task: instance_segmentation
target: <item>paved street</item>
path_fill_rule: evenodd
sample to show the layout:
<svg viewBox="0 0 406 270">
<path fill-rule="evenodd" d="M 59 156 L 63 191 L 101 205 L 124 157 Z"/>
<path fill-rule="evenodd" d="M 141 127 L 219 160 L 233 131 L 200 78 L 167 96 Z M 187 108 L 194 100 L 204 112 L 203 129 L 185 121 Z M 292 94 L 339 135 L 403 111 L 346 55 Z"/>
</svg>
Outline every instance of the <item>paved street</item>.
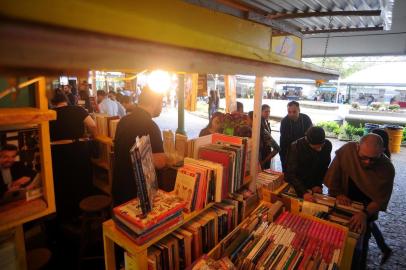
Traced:
<svg viewBox="0 0 406 270">
<path fill-rule="evenodd" d="M 379 268 L 380 256 L 380 252 L 373 238 L 371 238 L 368 265 L 370 269 L 388 269 L 392 270 L 399 269 L 406 269 L 406 219 L 404 215 L 406 211 L 406 148 L 402 148 L 401 153 L 392 155 L 392 160 L 396 169 L 395 183 L 391 200 L 387 212 L 381 214 L 378 223 L 381 230 L 389 246 L 393 249 L 394 253 L 385 265 Z M 193 113 L 185 112 L 185 129 L 189 138 L 193 138 L 197 137 L 201 129 L 205 127 L 208 122 L 207 118 L 200 117 Z M 161 130 L 170 129 L 175 132 L 177 127 L 177 110 L 172 108 L 165 108 L 160 117 L 155 119 Z M 333 152 L 345 143 L 335 139 L 331 139 L 333 146 Z M 280 170 L 280 166 L 279 155 L 275 160 L 275 168 Z M 286 107 L 280 104 L 273 110 L 279 110 L 282 114 L 282 106 L 284 110 Z M 276 131 L 272 134 L 277 141 L 279 141 L 279 132 Z M 316 115 L 324 115 L 325 111 L 318 111 Z M 306 112 L 313 118 L 313 114 L 307 110 Z M 277 123 L 273 130 L 279 130 Z M 253 109 L 246 106 L 245 111 Z"/>
</svg>

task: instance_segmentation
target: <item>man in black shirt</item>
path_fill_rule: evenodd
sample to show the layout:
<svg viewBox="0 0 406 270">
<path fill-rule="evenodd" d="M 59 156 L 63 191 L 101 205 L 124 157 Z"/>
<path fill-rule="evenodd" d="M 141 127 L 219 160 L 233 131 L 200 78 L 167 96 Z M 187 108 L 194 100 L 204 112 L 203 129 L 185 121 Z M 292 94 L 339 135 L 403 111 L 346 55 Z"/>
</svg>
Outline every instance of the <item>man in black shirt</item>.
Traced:
<svg viewBox="0 0 406 270">
<path fill-rule="evenodd" d="M 156 169 L 162 169 L 166 164 L 166 156 L 164 153 L 161 132 L 159 128 L 152 118 L 160 115 L 162 108 L 162 100 L 163 96 L 153 91 L 145 86 L 139 98 L 138 106 L 133 110 L 131 114 L 127 115 L 121 119 L 116 130 L 115 141 L 115 151 L 114 172 L 112 192 L 114 204 L 118 205 L 137 197 L 137 190 L 129 151 L 135 142 L 137 136 L 142 137 L 149 134 L 152 148 L 153 158 L 154 165 Z"/>
<path fill-rule="evenodd" d="M 332 145 L 330 141 L 325 139 L 325 133 L 323 129 L 319 127 L 310 127 L 306 133 L 306 136 L 292 143 L 288 152 L 286 179 L 295 189 L 298 196 L 303 198 L 308 201 L 313 201 L 312 193 L 321 193 L 323 179 L 327 171 L 331 158 Z"/>
<path fill-rule="evenodd" d="M 287 106 L 288 111 L 288 115 L 283 118 L 281 122 L 280 129 L 280 152 L 279 152 L 282 165 L 283 172 L 286 172 L 287 154 L 290 144 L 300 138 L 304 137 L 307 130 L 312 126 L 312 122 L 310 118 L 305 114 L 300 113 L 299 103 L 295 101 L 290 101 Z"/>
</svg>

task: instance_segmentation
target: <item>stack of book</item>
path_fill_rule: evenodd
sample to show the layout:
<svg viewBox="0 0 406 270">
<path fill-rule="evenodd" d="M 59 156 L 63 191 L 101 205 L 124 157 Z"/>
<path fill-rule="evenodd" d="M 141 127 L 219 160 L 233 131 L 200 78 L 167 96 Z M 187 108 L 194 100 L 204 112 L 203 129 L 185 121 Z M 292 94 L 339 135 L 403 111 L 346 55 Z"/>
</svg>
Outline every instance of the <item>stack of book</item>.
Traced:
<svg viewBox="0 0 406 270">
<path fill-rule="evenodd" d="M 134 145 L 130 150 L 131 157 L 138 197 L 128 202 L 113 209 L 113 219 L 120 230 L 140 245 L 150 240 L 164 231 L 169 230 L 177 226 L 183 221 L 183 217 L 182 213 L 185 206 L 184 200 L 172 194 L 159 190 L 157 182 L 155 170 L 152 158 L 152 151 L 149 136 L 144 136 L 140 138 L 138 136 Z"/>
<path fill-rule="evenodd" d="M 237 192 L 230 194 L 230 198 L 229 201 L 237 201 L 238 203 L 238 223 L 242 222 L 253 210 L 257 207 L 259 200 L 258 196 L 256 192 L 253 192 L 247 188 L 242 188 Z"/>
<path fill-rule="evenodd" d="M 188 158 L 184 163 L 184 166 L 178 169 L 176 179 L 174 190 L 175 195 L 183 199 L 186 203 L 185 211 L 190 212 L 202 209 L 211 202 L 215 201 L 217 185 L 216 184 L 216 175 L 221 175 L 222 168 L 217 165 L 203 161 Z M 217 197 L 219 197 L 218 193 Z"/>
<path fill-rule="evenodd" d="M 217 203 L 207 209 L 201 214 L 158 242 L 153 246 L 148 249 L 148 259 L 149 269 L 166 269 L 170 270 L 181 269 L 185 269 L 212 249 L 228 234 L 234 229 L 237 224 L 238 209 L 233 204 L 225 202 L 223 203 Z"/>
<path fill-rule="evenodd" d="M 362 203 L 353 201 L 350 205 L 345 205 L 341 204 L 333 197 L 323 194 L 312 194 L 315 201 L 314 203 L 304 201 L 302 207 L 301 212 L 308 214 L 313 215 L 321 219 L 327 220 L 341 225 L 349 227 L 350 220 L 354 214 L 363 210 L 365 206 Z M 297 198 L 292 187 L 288 187 L 280 194 L 284 197 Z M 357 237 L 359 233 L 355 231 L 351 231 L 351 236 Z"/>
<path fill-rule="evenodd" d="M 188 136 L 177 133 L 175 136 L 171 130 L 164 130 L 163 132 L 162 130 L 164 151 L 167 156 L 169 160 L 169 164 L 172 165 L 177 164 L 182 162 L 184 158 L 188 155 Z"/>
<path fill-rule="evenodd" d="M 211 143 L 200 147 L 198 150 L 198 158 L 221 164 L 223 167 L 222 194 L 222 199 L 226 199 L 230 193 L 233 193 L 237 191 L 250 180 L 249 177 L 249 165 L 248 142 L 247 138 L 229 136 L 221 134 L 211 134 Z"/>
<path fill-rule="evenodd" d="M 242 231 L 230 244 L 224 255 L 229 257 L 235 265 L 237 269 L 336 269 L 341 258 L 346 236 L 346 230 L 326 224 L 284 211 L 273 223 L 269 222 L 269 214 L 271 207 L 264 205 L 260 210 L 255 212 L 249 223 L 245 224 L 247 229 L 246 231 Z"/>
<path fill-rule="evenodd" d="M 258 192 L 263 200 L 270 201 L 269 197 L 271 192 L 275 191 L 279 188 L 285 183 L 284 180 L 283 174 L 284 173 L 275 171 L 269 169 L 263 171 L 259 173 L 258 174 L 256 183 Z"/>
<path fill-rule="evenodd" d="M 94 113 L 93 115 L 96 123 L 97 131 L 98 134 L 114 138 L 116 128 L 119 120 L 119 116 L 109 116 L 108 114 Z M 110 122 L 114 121 L 113 122 L 113 123 Z"/>
<path fill-rule="evenodd" d="M 185 203 L 179 198 L 161 190 L 158 191 L 153 199 L 153 209 L 145 216 L 141 208 L 141 204 L 138 198 L 132 200 L 122 205 L 118 206 L 113 209 L 113 220 L 115 221 L 117 228 L 139 245 L 141 245 L 162 233 L 175 227 L 183 221 L 183 216 L 182 214 Z"/>
</svg>

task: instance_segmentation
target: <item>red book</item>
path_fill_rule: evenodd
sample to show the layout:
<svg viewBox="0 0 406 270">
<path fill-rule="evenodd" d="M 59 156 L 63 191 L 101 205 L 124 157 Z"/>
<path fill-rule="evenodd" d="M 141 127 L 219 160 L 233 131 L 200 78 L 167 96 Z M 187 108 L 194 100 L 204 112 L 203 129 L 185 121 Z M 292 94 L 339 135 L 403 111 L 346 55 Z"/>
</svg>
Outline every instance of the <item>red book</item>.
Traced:
<svg viewBox="0 0 406 270">
<path fill-rule="evenodd" d="M 242 176 L 246 176 L 249 175 L 250 165 L 248 161 L 250 160 L 249 154 L 250 154 L 247 138 L 226 135 L 224 134 L 223 134 L 216 133 L 212 134 L 212 143 L 219 143 L 232 144 L 236 145 L 243 146 L 243 156 L 244 154 L 243 163 L 241 169 Z"/>
<path fill-rule="evenodd" d="M 275 222 L 277 224 L 282 224 L 283 221 L 287 218 L 288 214 L 288 213 L 287 211 L 283 211 L 285 212 L 281 213 Z"/>
<path fill-rule="evenodd" d="M 138 235 L 134 233 L 129 229 L 122 224 L 117 224 L 116 222 L 116 228 L 124 234 L 138 245 L 142 245 L 159 235 L 165 231 L 168 231 L 173 229 L 178 225 L 183 222 L 183 216 L 179 216 L 179 217 L 173 219 L 165 223 L 164 223 L 155 229 L 147 233 L 140 235 Z"/>
<path fill-rule="evenodd" d="M 185 206 L 185 202 L 179 198 L 169 193 L 165 192 L 159 189 L 153 201 L 153 206 L 152 211 L 148 213 L 146 217 L 143 217 L 142 212 L 140 205 L 139 199 L 137 198 L 130 201 L 114 208 L 113 211 L 114 215 L 120 218 L 125 220 L 130 223 L 136 227 L 141 231 L 144 231 L 158 223 L 162 221 L 166 218 L 178 212 L 183 210 Z"/>
<path fill-rule="evenodd" d="M 205 169 L 197 165 L 193 164 L 185 164 L 184 167 L 190 170 L 198 172 L 200 174 L 200 178 L 198 192 L 197 196 L 196 207 L 195 209 L 200 209 L 204 208 L 206 200 L 207 190 L 207 184 L 208 180 L 207 169 Z"/>
</svg>

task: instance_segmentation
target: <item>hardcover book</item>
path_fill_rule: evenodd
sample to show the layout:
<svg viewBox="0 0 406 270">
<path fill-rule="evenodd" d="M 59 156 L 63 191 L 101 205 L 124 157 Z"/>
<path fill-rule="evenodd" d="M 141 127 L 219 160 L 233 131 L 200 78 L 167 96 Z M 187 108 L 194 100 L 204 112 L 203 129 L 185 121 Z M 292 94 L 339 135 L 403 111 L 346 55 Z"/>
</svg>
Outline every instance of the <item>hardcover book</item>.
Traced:
<svg viewBox="0 0 406 270">
<path fill-rule="evenodd" d="M 141 208 L 140 203 L 140 199 L 136 198 L 128 202 L 114 208 L 113 213 L 114 215 L 127 221 L 140 229 L 140 231 L 146 230 L 159 223 L 169 216 L 170 216 L 182 211 L 186 203 L 181 199 L 172 194 L 165 192 L 159 189 L 154 198 L 152 210 L 144 217 Z"/>
</svg>

